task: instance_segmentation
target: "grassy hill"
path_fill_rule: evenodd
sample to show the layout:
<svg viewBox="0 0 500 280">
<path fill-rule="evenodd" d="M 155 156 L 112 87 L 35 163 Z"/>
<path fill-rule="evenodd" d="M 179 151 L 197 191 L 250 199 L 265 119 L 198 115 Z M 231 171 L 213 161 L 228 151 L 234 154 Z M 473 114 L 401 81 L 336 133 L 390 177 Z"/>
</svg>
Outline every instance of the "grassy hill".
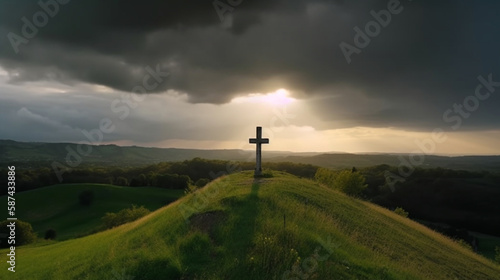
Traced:
<svg viewBox="0 0 500 280">
<path fill-rule="evenodd" d="M 4 268 L 0 275 L 2 279 L 8 273 L 9 279 L 234 279 L 500 279 L 499 266 L 419 224 L 378 206 L 349 197 L 308 180 L 276 172 L 273 178 L 254 180 L 251 172 L 243 172 L 221 178 L 194 194 L 189 195 L 137 221 L 94 235 L 44 246 L 32 245 L 16 249 L 17 263 L 15 274 Z M 0 254 L 5 256 L 7 250 L 1 250 Z"/>
<path fill-rule="evenodd" d="M 58 240 L 62 240 L 88 234 L 100 225 L 100 218 L 107 212 L 117 212 L 134 204 L 138 206 L 142 205 L 151 210 L 155 210 L 177 199 L 183 195 L 183 190 L 174 190 L 146 187 L 137 188 L 95 184 L 69 184 L 65 185 L 57 185 L 16 194 L 16 216 L 20 219 L 31 223 L 38 236 L 43 238 L 46 230 L 51 228 L 56 230 Z M 78 195 L 85 190 L 91 190 L 94 194 L 94 202 L 89 206 L 83 206 L 79 204 Z M 7 205 L 7 196 L 1 196 L 0 201 L 1 205 Z"/>
</svg>

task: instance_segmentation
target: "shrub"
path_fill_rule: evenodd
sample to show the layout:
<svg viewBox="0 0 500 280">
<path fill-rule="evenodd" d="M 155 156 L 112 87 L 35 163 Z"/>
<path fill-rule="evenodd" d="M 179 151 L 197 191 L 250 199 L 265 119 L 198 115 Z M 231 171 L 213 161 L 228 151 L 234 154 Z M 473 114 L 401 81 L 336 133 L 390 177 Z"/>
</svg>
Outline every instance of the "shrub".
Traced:
<svg viewBox="0 0 500 280">
<path fill-rule="evenodd" d="M 124 209 L 116 213 L 106 213 L 101 219 L 104 224 L 105 228 L 109 229 L 138 219 L 150 213 L 148 209 L 143 206 L 138 207 L 133 204 L 131 208 Z"/>
<path fill-rule="evenodd" d="M 395 213 L 399 215 L 407 218 L 409 214 L 407 211 L 406 211 L 401 207 L 397 207 L 394 211 Z"/>
<path fill-rule="evenodd" d="M 200 188 L 195 185 L 189 185 L 184 191 L 185 194 L 188 194 L 196 192 L 196 191 Z"/>
<path fill-rule="evenodd" d="M 355 172 L 355 173 L 346 170 L 339 173 L 336 177 L 334 183 L 334 187 L 351 196 L 356 196 L 360 195 L 363 190 L 367 188 L 367 186 L 365 183 L 365 179 L 362 174 Z"/>
<path fill-rule="evenodd" d="M 94 199 L 94 195 L 93 191 L 89 190 L 84 190 L 86 191 L 81 192 L 79 196 L 79 203 L 84 206 L 88 206 L 92 203 Z"/>
<path fill-rule="evenodd" d="M 202 178 L 195 182 L 196 187 L 200 188 L 205 186 L 206 185 L 210 182 L 210 180 L 206 178 Z"/>
<path fill-rule="evenodd" d="M 321 183 L 329 186 L 332 187 L 335 177 L 335 173 L 332 171 L 328 169 L 324 168 L 319 168 L 316 172 L 314 177 L 317 181 Z"/>
<path fill-rule="evenodd" d="M 56 238 L 57 234 L 55 230 L 53 229 L 48 229 L 45 233 L 45 239 L 46 239 L 49 240 L 47 239 L 54 240 Z"/>
<path fill-rule="evenodd" d="M 323 168 L 319 168 L 315 175 L 315 179 L 319 182 L 352 196 L 359 196 L 367 187 L 366 181 L 363 175 L 358 172 L 352 172 L 351 170 L 347 170 L 336 172 Z"/>
<path fill-rule="evenodd" d="M 37 237 L 30 223 L 19 220 L 15 221 L 15 233 L 16 235 L 15 244 L 8 244 L 8 237 L 10 234 L 10 230 L 7 226 L 13 222 L 5 220 L 0 223 L 0 234 L 2 238 L 0 243 L 1 247 L 6 248 L 13 245 L 18 246 L 22 245 L 29 244 L 35 241 Z"/>
</svg>

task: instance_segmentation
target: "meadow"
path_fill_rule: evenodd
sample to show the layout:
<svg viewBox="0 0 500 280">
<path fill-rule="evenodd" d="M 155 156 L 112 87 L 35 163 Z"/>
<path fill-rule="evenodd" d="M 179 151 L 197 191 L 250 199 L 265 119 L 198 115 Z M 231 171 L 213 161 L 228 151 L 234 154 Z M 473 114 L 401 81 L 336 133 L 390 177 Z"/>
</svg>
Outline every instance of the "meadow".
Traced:
<svg viewBox="0 0 500 280">
<path fill-rule="evenodd" d="M 16 215 L 19 219 L 30 223 L 39 237 L 43 238 L 47 229 L 54 229 L 57 234 L 56 240 L 64 240 L 84 236 L 96 231 L 101 223 L 101 218 L 108 212 L 117 212 L 132 205 L 143 206 L 152 211 L 176 200 L 184 194 L 183 190 L 174 190 L 149 187 L 128 187 L 100 184 L 61 184 L 16 194 Z M 93 192 L 94 198 L 90 206 L 84 206 L 79 203 L 79 194 L 88 189 Z M 0 196 L 1 205 L 7 205 L 7 196 Z"/>
</svg>

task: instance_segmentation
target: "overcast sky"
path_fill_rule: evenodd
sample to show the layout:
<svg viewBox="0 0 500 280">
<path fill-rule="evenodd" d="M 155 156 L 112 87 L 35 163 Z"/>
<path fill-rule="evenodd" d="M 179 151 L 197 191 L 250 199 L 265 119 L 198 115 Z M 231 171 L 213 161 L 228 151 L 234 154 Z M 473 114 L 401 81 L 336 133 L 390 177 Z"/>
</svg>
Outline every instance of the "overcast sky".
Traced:
<svg viewBox="0 0 500 280">
<path fill-rule="evenodd" d="M 422 143 L 428 143 L 429 152 L 441 154 L 500 154 L 500 1 L 427 1 L 259 0 L 182 1 L 72 0 L 0 0 L 0 139 L 47 142 L 81 142 L 100 131 L 103 137 L 94 143 L 113 143 L 124 145 L 217 149 L 253 149 L 247 139 L 255 134 L 255 126 L 260 125 L 271 143 L 264 149 L 298 151 L 389 152 L 415 152 L 426 150 Z M 443 132 L 438 138 L 433 132 L 437 129 Z"/>
</svg>

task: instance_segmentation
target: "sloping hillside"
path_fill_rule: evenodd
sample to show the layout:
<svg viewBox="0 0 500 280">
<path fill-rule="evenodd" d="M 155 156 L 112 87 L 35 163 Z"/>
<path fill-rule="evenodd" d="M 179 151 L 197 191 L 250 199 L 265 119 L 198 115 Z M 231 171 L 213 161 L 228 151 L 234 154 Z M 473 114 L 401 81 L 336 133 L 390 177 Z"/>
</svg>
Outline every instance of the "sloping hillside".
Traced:
<svg viewBox="0 0 500 280">
<path fill-rule="evenodd" d="M 273 178 L 254 180 L 251 172 L 243 172 L 218 179 L 199 192 L 185 197 L 133 223 L 79 239 L 65 241 L 45 246 L 30 246 L 16 250 L 17 262 L 16 273 L 9 272 L 4 268 L 0 278 L 17 279 L 234 279 L 500 279 L 500 267 L 436 233 L 420 225 L 377 206 L 351 198 L 310 181 L 275 172 Z M 5 256 L 6 251 L 2 250 L 1 255 Z"/>
</svg>

